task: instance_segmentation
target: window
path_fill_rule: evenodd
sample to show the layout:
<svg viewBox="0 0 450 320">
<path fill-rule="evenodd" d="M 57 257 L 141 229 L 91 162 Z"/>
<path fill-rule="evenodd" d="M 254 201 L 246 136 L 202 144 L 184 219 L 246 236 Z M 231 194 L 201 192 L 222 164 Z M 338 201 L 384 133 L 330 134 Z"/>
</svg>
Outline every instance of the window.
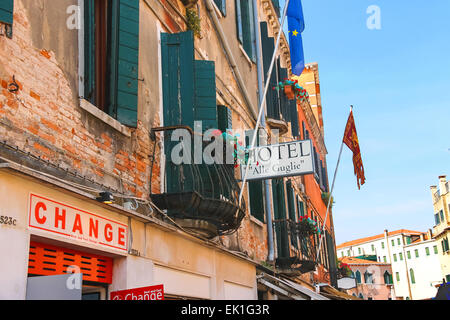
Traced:
<svg viewBox="0 0 450 320">
<path fill-rule="evenodd" d="M 406 243 L 409 244 L 411 243 L 411 237 L 406 237 Z"/>
<path fill-rule="evenodd" d="M 83 79 L 84 83 L 84 92 L 83 97 L 98 108 L 125 125 L 132 127 L 137 127 L 138 64 L 139 54 L 139 1 L 132 1 L 116 0 L 112 1 L 104 0 L 85 0 L 84 11 L 84 45 L 85 49 L 84 58 L 85 66 Z"/>
<path fill-rule="evenodd" d="M 403 259 L 403 254 L 401 253 L 399 253 L 399 260 L 402 261 Z"/>
<path fill-rule="evenodd" d="M 440 224 L 439 213 L 436 213 L 435 216 L 435 225 L 436 225 Z"/>
<path fill-rule="evenodd" d="M 386 256 L 383 256 L 383 260 L 386 264 L 387 261 Z"/>
<path fill-rule="evenodd" d="M 385 284 L 391 284 L 393 283 L 392 279 L 392 275 L 387 271 L 385 271 L 384 276 L 384 280 Z"/>
<path fill-rule="evenodd" d="M 381 242 L 382 249 L 386 248 L 385 247 L 385 243 L 383 242 L 385 241 Z"/>
<path fill-rule="evenodd" d="M 358 254 L 361 254 L 361 248 L 358 248 Z"/>
<path fill-rule="evenodd" d="M 427 257 L 428 255 L 429 257 L 430 253 L 429 247 L 426 247 L 425 250 Z"/>
<path fill-rule="evenodd" d="M 434 253 L 437 254 L 438 254 L 438 248 L 436 244 L 434 247 L 433 245 Z"/>
<path fill-rule="evenodd" d="M 397 238 L 397 244 L 400 245 L 401 245 L 401 241 L 400 238 Z"/>
<path fill-rule="evenodd" d="M 444 215 L 443 210 L 440 210 L 440 219 L 442 223 L 444 220 Z"/>
<path fill-rule="evenodd" d="M 254 35 L 255 37 L 254 28 L 253 1 L 243 0 L 235 0 L 236 6 L 236 10 L 237 32 L 238 40 L 241 44 L 248 57 L 254 62 L 256 61 L 256 52 Z"/>
<path fill-rule="evenodd" d="M 359 296 L 359 298 L 364 299 L 364 297 L 362 293 L 360 293 Z"/>
<path fill-rule="evenodd" d="M 391 245 L 394 246 L 395 246 L 395 244 L 394 239 L 391 239 Z"/>
<path fill-rule="evenodd" d="M 397 262 L 397 255 L 395 254 L 393 254 L 394 262 Z"/>
<path fill-rule="evenodd" d="M 418 249 L 415 249 L 414 253 L 415 251 L 415 257 L 418 258 L 419 257 L 419 253 Z"/>
<path fill-rule="evenodd" d="M 415 284 L 415 281 L 414 272 L 412 268 L 410 270 L 410 279 L 412 284 Z"/>
<path fill-rule="evenodd" d="M 225 15 L 226 17 L 226 0 L 214 0 L 215 3 L 218 8 L 224 17 Z"/>
<path fill-rule="evenodd" d="M 264 181 L 249 181 L 248 184 L 249 200 L 249 204 L 250 214 L 259 220 L 259 221 L 264 222 L 265 211 L 264 202 Z M 250 146 L 252 137 L 254 132 L 255 131 L 251 130 L 246 132 L 246 147 Z M 257 135 L 256 145 L 258 146 L 260 142 L 260 134 Z"/>
<path fill-rule="evenodd" d="M 7 37 L 12 38 L 13 13 L 14 1 L 15 0 L 2 0 L 0 3 L 0 23 L 4 23 L 6 26 L 6 33 Z"/>
<path fill-rule="evenodd" d="M 399 282 L 400 282 L 400 277 L 399 272 L 396 272 L 396 281 Z"/>
<path fill-rule="evenodd" d="M 371 284 L 375 283 L 373 281 L 373 275 L 367 271 L 364 274 L 365 283 L 367 284 Z"/>
<path fill-rule="evenodd" d="M 341 252 L 341 257 L 344 257 L 344 252 Z"/>
<path fill-rule="evenodd" d="M 361 274 L 359 270 L 357 270 L 355 274 L 356 278 L 356 280 L 357 284 L 361 284 Z"/>
<path fill-rule="evenodd" d="M 351 256 L 351 254 L 350 250 L 347 250 L 347 256 Z"/>
<path fill-rule="evenodd" d="M 449 250 L 449 246 L 448 239 L 446 238 L 441 241 L 443 253 L 447 252 Z"/>
<path fill-rule="evenodd" d="M 371 246 L 372 252 L 375 251 L 375 247 L 373 243 Z"/>
<path fill-rule="evenodd" d="M 408 259 L 411 259 L 411 252 L 409 251 L 407 251 L 407 255 Z"/>
</svg>

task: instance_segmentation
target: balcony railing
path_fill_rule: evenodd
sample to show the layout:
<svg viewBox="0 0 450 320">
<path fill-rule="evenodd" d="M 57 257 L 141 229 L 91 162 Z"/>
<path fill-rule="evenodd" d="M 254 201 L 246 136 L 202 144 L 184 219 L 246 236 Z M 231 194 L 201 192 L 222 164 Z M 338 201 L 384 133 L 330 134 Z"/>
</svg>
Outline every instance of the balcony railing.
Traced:
<svg viewBox="0 0 450 320">
<path fill-rule="evenodd" d="M 276 266 L 280 269 L 286 271 L 290 270 L 293 272 L 305 273 L 315 270 L 316 264 L 316 240 L 314 236 L 309 233 L 302 231 L 299 224 L 291 220 L 274 220 L 274 228 L 276 235 L 278 257 L 276 260 Z"/>
<path fill-rule="evenodd" d="M 234 166 L 229 164 L 195 164 L 193 152 L 191 152 L 190 163 L 177 165 L 171 159 L 172 148 L 176 145 L 171 140 L 171 131 L 182 128 L 187 129 L 193 138 L 193 132 L 189 127 L 181 126 L 157 128 L 152 130 L 153 134 L 157 132 L 164 132 L 165 166 L 161 178 L 164 183 L 164 189 L 159 193 L 151 192 L 150 196 L 155 205 L 163 210 L 167 210 L 168 216 L 175 219 L 185 228 L 191 229 L 209 238 L 232 233 L 238 229 L 245 214 L 245 201 L 240 202 L 242 206 L 238 207 L 239 186 L 234 175 Z M 152 157 L 152 168 L 158 160 L 154 149 Z M 153 169 L 152 169 L 151 180 L 153 177 Z"/>
</svg>

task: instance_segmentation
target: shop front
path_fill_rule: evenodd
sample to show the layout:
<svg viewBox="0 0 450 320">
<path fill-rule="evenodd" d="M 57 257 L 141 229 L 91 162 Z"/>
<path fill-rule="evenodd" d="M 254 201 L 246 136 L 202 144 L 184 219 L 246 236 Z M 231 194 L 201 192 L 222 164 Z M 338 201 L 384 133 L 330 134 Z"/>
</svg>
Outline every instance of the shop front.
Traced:
<svg viewBox="0 0 450 320">
<path fill-rule="evenodd" d="M 251 260 L 241 257 L 215 245 L 185 234 L 178 229 L 161 221 L 115 205 L 106 205 L 95 200 L 95 196 L 81 191 L 39 172 L 11 163 L 0 163 L 0 215 L 5 223 L 0 224 L 0 271 L 4 276 L 0 278 L 0 299 L 82 299 L 97 300 L 110 299 L 114 292 L 160 285 L 166 299 L 257 299 L 255 265 Z"/>
</svg>

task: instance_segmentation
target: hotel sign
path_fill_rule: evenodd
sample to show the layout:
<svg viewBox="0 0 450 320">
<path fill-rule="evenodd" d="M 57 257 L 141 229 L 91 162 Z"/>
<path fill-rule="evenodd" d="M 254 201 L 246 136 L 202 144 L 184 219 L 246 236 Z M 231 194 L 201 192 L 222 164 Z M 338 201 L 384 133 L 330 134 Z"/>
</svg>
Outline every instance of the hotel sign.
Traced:
<svg viewBox="0 0 450 320">
<path fill-rule="evenodd" d="M 247 180 L 261 180 L 310 174 L 314 174 L 314 157 L 312 144 L 311 140 L 302 140 L 278 144 L 255 147 L 249 151 L 250 166 L 248 171 Z M 241 165 L 241 174 L 243 180 L 244 178 L 247 165 Z"/>
<path fill-rule="evenodd" d="M 40 196 L 31 193 L 29 203 L 29 229 L 43 230 L 61 236 L 105 247 L 117 249 L 126 252 L 128 240 L 128 230 L 127 225 L 117 221 L 65 204 Z"/>
</svg>

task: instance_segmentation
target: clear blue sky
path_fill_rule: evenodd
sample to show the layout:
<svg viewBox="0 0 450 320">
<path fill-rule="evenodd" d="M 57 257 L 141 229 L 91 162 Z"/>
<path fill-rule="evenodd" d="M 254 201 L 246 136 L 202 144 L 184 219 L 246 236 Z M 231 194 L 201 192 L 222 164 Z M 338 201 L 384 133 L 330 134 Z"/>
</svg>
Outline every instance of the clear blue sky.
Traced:
<svg viewBox="0 0 450 320">
<path fill-rule="evenodd" d="M 333 213 L 337 244 L 353 239 L 382 233 L 384 229 L 394 230 L 402 228 L 423 231 L 434 226 L 434 215 L 429 186 L 438 184 L 438 175 L 446 174 L 450 180 L 450 0 L 344 0 L 302 0 L 306 26 L 303 36 L 305 58 L 306 62 L 318 62 L 321 88 L 326 143 L 329 154 L 327 158 L 330 187 L 350 106 L 354 104 L 354 113 L 366 176 L 366 184 L 358 190 L 353 170 L 352 155 L 348 147 L 344 148 L 334 190 L 335 203 Z M 365 24 L 369 16 L 366 11 L 370 5 L 377 5 L 381 10 L 381 30 L 369 30 Z M 280 5 L 284 7 L 284 0 L 280 0 Z"/>
</svg>

